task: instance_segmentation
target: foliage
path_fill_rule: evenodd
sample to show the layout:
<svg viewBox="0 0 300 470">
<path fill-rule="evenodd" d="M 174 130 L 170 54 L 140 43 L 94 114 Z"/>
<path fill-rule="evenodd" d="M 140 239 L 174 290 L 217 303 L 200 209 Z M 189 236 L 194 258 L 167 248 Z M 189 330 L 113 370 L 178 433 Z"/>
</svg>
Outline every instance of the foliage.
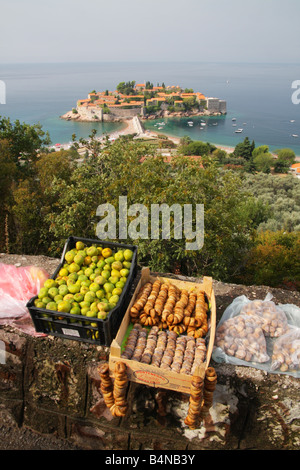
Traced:
<svg viewBox="0 0 300 470">
<path fill-rule="evenodd" d="M 38 152 L 41 148 L 44 148 L 50 144 L 49 134 L 44 132 L 40 124 L 30 125 L 25 123 L 21 123 L 18 119 L 13 124 L 10 119 L 11 118 L 0 117 L 0 140 L 5 140 L 9 142 L 9 154 L 17 166 L 22 174 L 27 173 L 30 168 L 31 163 L 36 160 Z"/>
<path fill-rule="evenodd" d="M 188 141 L 182 141 L 181 145 L 178 148 L 178 154 L 186 156 L 190 155 L 203 156 L 207 155 L 211 152 L 212 148 L 209 143 L 205 143 L 201 141 L 190 141 L 186 140 Z"/>
<path fill-rule="evenodd" d="M 134 85 L 135 87 L 135 81 L 129 81 L 127 82 L 120 82 L 117 86 L 117 88 L 116 88 L 118 92 L 126 95 L 135 94 Z"/>
<path fill-rule="evenodd" d="M 283 177 L 275 175 L 265 175 L 261 174 L 251 175 L 249 174 L 244 176 L 243 184 L 243 188 L 250 194 L 263 204 L 269 211 L 267 220 L 258 225 L 258 231 L 265 231 L 269 230 L 273 231 L 284 230 L 289 232 L 296 231 L 300 231 L 300 183 L 299 179 L 295 178 L 291 175 L 287 175 Z"/>
<path fill-rule="evenodd" d="M 241 157 L 245 159 L 245 160 L 249 160 L 252 158 L 252 154 L 255 148 L 255 144 L 253 140 L 252 144 L 247 136 L 243 142 L 237 144 L 234 150 L 233 155 L 233 156 L 237 157 Z"/>
<path fill-rule="evenodd" d="M 255 245 L 250 251 L 247 257 L 243 272 L 239 277 L 238 281 L 248 284 L 265 285 L 273 287 L 280 287 L 300 290 L 300 260 L 299 256 L 300 244 L 300 232 L 287 233 L 283 231 L 277 231 L 275 232 L 265 231 L 259 233 L 255 241 Z"/>
<path fill-rule="evenodd" d="M 129 136 L 120 138 L 113 144 L 107 139 L 103 145 L 96 137 L 96 131 L 92 132 L 88 140 L 80 139 L 69 151 L 49 152 L 44 149 L 45 142 L 44 133 L 38 134 L 37 129 L 6 122 L 7 139 L 0 138 L 0 191 L 3 202 L 0 213 L 0 240 L 3 252 L 5 246 L 4 221 L 9 221 L 9 246 L 12 253 L 41 254 L 59 257 L 66 239 L 72 234 L 94 239 L 99 218 L 97 208 L 102 204 L 110 203 L 117 210 L 117 229 L 121 221 L 119 211 L 119 196 L 126 196 L 128 207 L 134 204 L 142 204 L 150 216 L 153 204 L 167 204 L 170 208 L 177 203 L 182 209 L 185 204 L 193 207 L 193 230 L 197 220 L 195 210 L 197 204 L 204 204 L 204 246 L 199 250 L 186 250 L 187 234 L 180 238 L 175 236 L 174 227 L 177 222 L 174 212 L 170 211 L 170 237 L 163 238 L 161 225 L 158 238 L 133 236 L 128 234 L 126 238 L 119 240 L 119 231 L 114 240 L 137 244 L 139 248 L 139 262 L 150 267 L 153 271 L 172 272 L 179 270 L 183 275 L 208 275 L 223 281 L 299 287 L 300 181 L 290 176 L 280 177 L 275 175 L 240 173 L 220 168 L 229 158 L 236 163 L 257 164 L 256 158 L 268 156 L 268 148 L 258 147 L 250 159 L 238 154 L 228 156 L 208 143 L 193 141 L 186 137 L 182 138 L 176 156 L 167 161 L 163 156 L 157 155 L 157 145 L 135 140 Z M 23 174 L 19 161 L 20 154 L 25 158 L 21 142 L 26 142 L 27 168 L 31 170 Z M 82 159 L 76 151 L 80 144 L 87 148 L 86 156 Z M 127 230 L 138 215 L 126 218 Z M 185 155 L 201 155 L 201 161 L 190 159 Z M 19 134 L 17 142 L 12 145 L 12 136 Z M 244 150 L 254 145 L 247 141 Z"/>
</svg>

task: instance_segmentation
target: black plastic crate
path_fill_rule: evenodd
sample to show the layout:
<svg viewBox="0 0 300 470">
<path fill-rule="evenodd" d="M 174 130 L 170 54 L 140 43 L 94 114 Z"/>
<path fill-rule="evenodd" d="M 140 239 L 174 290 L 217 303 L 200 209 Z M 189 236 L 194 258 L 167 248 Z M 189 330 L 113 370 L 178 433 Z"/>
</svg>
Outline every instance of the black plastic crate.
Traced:
<svg viewBox="0 0 300 470">
<path fill-rule="evenodd" d="M 75 340 L 101 345 L 109 346 L 114 338 L 118 330 L 131 298 L 133 291 L 133 282 L 137 274 L 137 246 L 83 238 L 70 236 L 65 244 L 60 263 L 51 278 L 55 279 L 65 262 L 65 253 L 75 247 L 77 241 L 81 241 L 87 245 L 99 245 L 104 248 L 108 247 L 115 251 L 118 249 L 129 249 L 133 251 L 130 270 L 127 280 L 119 299 L 118 303 L 109 313 L 106 319 L 91 318 L 86 316 L 54 311 L 37 307 L 33 304 L 37 296 L 30 299 L 27 306 L 37 332 L 43 333 L 68 339 Z"/>
</svg>

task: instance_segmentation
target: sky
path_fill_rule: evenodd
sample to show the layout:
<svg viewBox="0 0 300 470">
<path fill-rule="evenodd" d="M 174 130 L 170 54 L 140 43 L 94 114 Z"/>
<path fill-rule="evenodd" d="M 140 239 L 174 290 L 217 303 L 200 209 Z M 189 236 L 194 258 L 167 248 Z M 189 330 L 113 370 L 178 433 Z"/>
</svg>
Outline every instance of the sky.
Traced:
<svg viewBox="0 0 300 470">
<path fill-rule="evenodd" d="M 300 55 L 300 0 L 101 0 L 0 0 L 0 63 L 81 62 L 126 61 L 124 62 L 159 61 L 251 62 L 260 63 L 299 63 Z"/>
</svg>

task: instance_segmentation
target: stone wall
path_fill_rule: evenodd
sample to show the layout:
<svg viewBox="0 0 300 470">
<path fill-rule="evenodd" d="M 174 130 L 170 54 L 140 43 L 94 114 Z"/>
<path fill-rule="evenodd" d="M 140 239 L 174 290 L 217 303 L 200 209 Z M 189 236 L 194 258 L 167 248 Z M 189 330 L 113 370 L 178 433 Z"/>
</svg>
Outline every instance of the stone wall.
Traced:
<svg viewBox="0 0 300 470">
<path fill-rule="evenodd" d="M 232 365 L 211 363 L 217 371 L 218 381 L 209 415 L 198 429 L 191 431 L 183 424 L 188 408 L 188 395 L 132 383 L 128 387 L 129 408 L 125 418 L 113 418 L 105 405 L 99 389 L 100 380 L 97 370 L 99 364 L 108 360 L 109 348 L 47 336 L 35 336 L 29 335 L 10 325 L 1 325 L 0 330 L 0 344 L 5 350 L 0 358 L 0 435 L 5 418 L 15 422 L 18 429 L 30 429 L 42 435 L 56 436 L 81 449 L 143 450 L 179 450 L 280 449 L 297 450 L 300 444 L 300 424 L 299 379 L 281 374 L 269 374 L 251 367 L 237 367 Z M 265 298 L 266 292 L 271 291 L 278 302 L 283 300 L 300 306 L 300 293 L 262 287 L 248 287 L 214 282 L 217 305 L 217 319 L 237 295 L 245 294 L 252 298 Z M 22 264 L 37 264 L 39 258 L 26 257 Z M 59 260 L 49 260 L 49 265 L 54 267 Z M 45 267 L 44 257 L 39 266 Z"/>
</svg>

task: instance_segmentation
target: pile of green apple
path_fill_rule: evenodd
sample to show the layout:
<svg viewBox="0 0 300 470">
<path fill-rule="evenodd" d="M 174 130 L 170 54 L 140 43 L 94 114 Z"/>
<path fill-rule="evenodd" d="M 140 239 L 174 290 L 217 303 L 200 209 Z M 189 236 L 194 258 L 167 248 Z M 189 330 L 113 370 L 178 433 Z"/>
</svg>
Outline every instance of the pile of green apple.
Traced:
<svg viewBox="0 0 300 470">
<path fill-rule="evenodd" d="M 77 241 L 74 249 L 69 250 L 65 255 L 64 263 L 55 279 L 47 279 L 38 294 L 37 298 L 34 302 L 36 307 L 54 311 L 68 313 L 93 318 L 99 318 L 105 320 L 110 312 L 118 303 L 129 274 L 133 255 L 133 251 L 129 249 L 120 249 L 113 252 L 111 248 L 93 245 L 88 247 L 81 241 Z M 91 323 L 91 326 L 97 326 L 97 323 Z"/>
</svg>

